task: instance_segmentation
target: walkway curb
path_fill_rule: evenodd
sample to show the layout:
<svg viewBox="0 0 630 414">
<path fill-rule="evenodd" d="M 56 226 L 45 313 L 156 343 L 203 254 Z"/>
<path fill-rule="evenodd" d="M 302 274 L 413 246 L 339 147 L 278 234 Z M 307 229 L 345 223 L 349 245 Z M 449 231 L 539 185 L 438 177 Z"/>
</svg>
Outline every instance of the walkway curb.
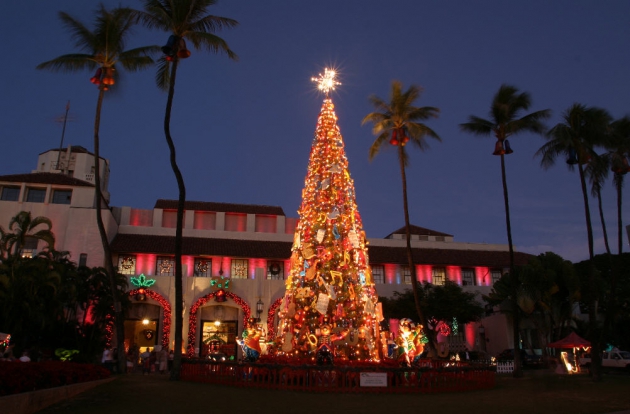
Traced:
<svg viewBox="0 0 630 414">
<path fill-rule="evenodd" d="M 102 384 L 112 381 L 117 378 L 113 376 L 106 379 L 75 384 L 67 386 L 46 389 L 0 397 L 0 406 L 3 412 L 15 414 L 31 414 L 93 388 Z"/>
</svg>

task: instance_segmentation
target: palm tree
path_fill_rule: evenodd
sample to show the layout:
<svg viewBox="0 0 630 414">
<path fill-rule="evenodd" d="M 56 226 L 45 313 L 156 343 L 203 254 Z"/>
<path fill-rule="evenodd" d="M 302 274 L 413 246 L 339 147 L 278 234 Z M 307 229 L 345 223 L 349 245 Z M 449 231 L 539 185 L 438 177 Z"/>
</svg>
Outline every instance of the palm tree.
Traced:
<svg viewBox="0 0 630 414">
<path fill-rule="evenodd" d="M 601 224 L 606 252 L 610 255 L 611 251 L 609 245 L 607 229 L 605 221 L 601 191 L 605 182 L 608 177 L 608 173 L 610 165 L 609 157 L 606 154 L 594 156 L 591 160 L 585 167 L 585 173 L 588 178 L 591 185 L 591 195 L 597 198 L 599 215 Z"/>
<path fill-rule="evenodd" d="M 500 155 L 503 191 L 510 264 L 510 272 L 514 273 L 514 252 L 512 239 L 509 202 L 505 166 L 505 155 L 512 153 L 508 138 L 523 132 L 530 132 L 541 134 L 546 130 L 542 121 L 550 116 L 550 110 L 542 110 L 523 115 L 522 113 L 529 110 L 531 103 L 531 96 L 525 92 L 519 92 L 516 87 L 503 84 L 495 95 L 491 104 L 489 120 L 474 116 L 469 116 L 469 122 L 460 124 L 462 130 L 480 136 L 489 136 L 494 135 L 497 139 L 493 155 Z M 518 313 L 516 310 L 513 315 L 513 332 L 514 348 L 519 349 L 519 329 Z M 522 372 L 519 352 L 514 352 L 515 360 L 514 377 L 522 377 Z"/>
<path fill-rule="evenodd" d="M 588 290 L 594 293 L 589 305 L 589 331 L 592 347 L 592 360 L 591 371 L 593 375 L 593 379 L 597 381 L 601 379 L 601 362 L 598 326 L 597 321 L 597 293 L 596 272 L 593 262 L 593 234 L 586 182 L 585 164 L 589 162 L 596 154 L 593 148 L 604 143 L 606 137 L 611 118 L 607 111 L 601 108 L 591 107 L 575 103 L 563 115 L 563 121 L 552 128 L 546 135 L 547 142 L 535 154 L 541 157 L 541 166 L 546 169 L 554 165 L 557 158 L 562 155 L 566 155 L 568 168 L 572 171 L 577 164 L 582 192 L 587 230 L 589 257 L 589 283 Z"/>
<path fill-rule="evenodd" d="M 27 239 L 32 238 L 46 242 L 49 249 L 54 249 L 55 238 L 52 229 L 52 221 L 46 217 L 40 216 L 33 218 L 30 211 L 21 211 L 9 221 L 8 231 L 0 226 L 0 258 L 8 258 L 11 254 L 13 248 L 13 255 L 17 257 L 21 256 L 22 251 Z M 46 226 L 36 231 L 34 229 L 41 226 Z"/>
<path fill-rule="evenodd" d="M 104 252 L 105 267 L 110 278 L 115 311 L 119 368 L 121 373 L 126 371 L 126 360 L 124 350 L 124 327 L 122 311 L 115 289 L 115 272 L 108 240 L 101 213 L 103 202 L 100 174 L 100 149 L 99 134 L 102 105 L 105 92 L 114 86 L 119 75 L 117 69 L 121 68 L 133 72 L 149 67 L 154 63 L 150 55 L 159 51 L 158 46 L 151 46 L 125 50 L 125 45 L 135 23 L 133 11 L 128 8 L 119 8 L 108 10 L 102 5 L 96 10 L 94 27 L 92 31 L 78 20 L 63 11 L 58 14 L 65 27 L 69 30 L 77 48 L 83 52 L 63 55 L 38 65 L 36 69 L 46 69 L 54 71 L 75 72 L 97 69 L 95 75 L 89 80 L 98 86 L 98 94 L 94 126 L 94 166 L 96 219 Z"/>
<path fill-rule="evenodd" d="M 630 172 L 630 168 L 628 160 L 630 156 L 630 117 L 626 116 L 611 123 L 611 133 L 605 147 L 609 150 L 607 154 L 610 162 L 611 170 L 614 174 L 613 180 L 617 194 L 617 228 L 618 254 L 622 255 L 623 237 L 622 200 L 622 192 L 624 177 L 626 173 Z"/>
<path fill-rule="evenodd" d="M 369 150 L 369 156 L 370 162 L 376 156 L 387 142 L 395 146 L 397 150 L 402 182 L 404 215 L 406 234 L 406 245 L 408 265 L 410 269 L 412 286 L 416 311 L 427 335 L 431 335 L 427 315 L 423 313 L 419 293 L 419 288 L 412 254 L 407 189 L 406 167 L 409 163 L 409 157 L 406 150 L 406 145 L 409 141 L 423 152 L 429 148 L 426 138 L 429 137 L 441 142 L 441 139 L 436 132 L 421 122 L 433 118 L 437 118 L 439 114 L 439 109 L 434 107 L 420 107 L 414 106 L 414 101 L 419 98 L 422 90 L 419 86 L 411 85 L 406 91 L 402 91 L 402 83 L 398 81 L 393 81 L 389 103 L 374 95 L 369 98 L 376 111 L 369 114 L 362 120 L 362 125 L 368 122 L 373 122 L 372 132 L 376 137 Z M 429 346 L 433 354 L 435 354 L 433 341 L 429 340 Z"/>
<path fill-rule="evenodd" d="M 148 28 L 161 30 L 171 34 L 166 45 L 162 49 L 165 56 L 159 60 L 156 82 L 161 89 L 169 89 L 164 120 L 164 133 L 169 148 L 171 166 L 177 182 L 179 192 L 177 214 L 175 242 L 175 351 L 171 379 L 178 380 L 180 376 L 183 320 L 182 263 L 183 219 L 186 196 L 186 191 L 183 177 L 177 163 L 174 143 L 170 131 L 170 124 L 177 70 L 180 60 L 190 57 L 190 52 L 186 46 L 186 40 L 190 41 L 196 50 L 205 49 L 211 52 L 224 52 L 232 59 L 237 60 L 236 54 L 230 49 L 225 41 L 213 33 L 223 28 L 233 28 L 239 23 L 232 19 L 207 14 L 209 7 L 216 4 L 216 0 L 145 0 L 144 11 L 136 11 L 136 17 Z"/>
</svg>

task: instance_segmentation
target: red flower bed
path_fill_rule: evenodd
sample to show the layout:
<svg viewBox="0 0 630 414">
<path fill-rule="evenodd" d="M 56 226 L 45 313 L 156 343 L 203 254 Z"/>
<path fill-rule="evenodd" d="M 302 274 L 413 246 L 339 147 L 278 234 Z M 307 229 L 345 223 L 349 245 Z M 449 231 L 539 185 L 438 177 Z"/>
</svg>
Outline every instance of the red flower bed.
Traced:
<svg viewBox="0 0 630 414">
<path fill-rule="evenodd" d="M 40 362 L 0 361 L 0 396 L 32 391 L 68 385 L 107 378 L 110 376 L 110 372 L 103 367 L 97 365 L 55 361 Z"/>
</svg>

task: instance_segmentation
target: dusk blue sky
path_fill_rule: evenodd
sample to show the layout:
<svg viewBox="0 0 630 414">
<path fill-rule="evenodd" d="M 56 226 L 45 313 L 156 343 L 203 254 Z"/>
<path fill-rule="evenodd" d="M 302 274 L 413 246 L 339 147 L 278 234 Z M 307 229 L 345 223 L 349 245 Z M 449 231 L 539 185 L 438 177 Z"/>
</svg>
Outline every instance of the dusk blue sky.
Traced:
<svg viewBox="0 0 630 414">
<path fill-rule="evenodd" d="M 575 102 L 605 108 L 616 118 L 630 114 L 629 2 L 624 0 L 592 1 L 570 0 L 486 1 L 348 0 L 288 1 L 221 0 L 210 13 L 238 20 L 239 27 L 218 33 L 241 58 L 236 63 L 225 56 L 196 51 L 179 68 L 172 118 L 172 133 L 189 200 L 281 206 L 289 217 L 297 217 L 309 154 L 322 99 L 310 79 L 328 66 L 337 67 L 342 85 L 332 94 L 367 237 L 383 237 L 404 225 L 400 174 L 393 146 L 368 163 L 368 150 L 374 139 L 370 125 L 360 126 L 364 116 L 373 110 L 367 98 L 372 94 L 388 99 L 393 79 L 425 89 L 417 105 L 441 108 L 440 118 L 426 122 L 444 141 L 430 143 L 431 149 L 425 152 L 409 147 L 411 162 L 407 172 L 411 223 L 453 235 L 458 242 L 507 243 L 499 157 L 493 156 L 494 140 L 461 133 L 458 126 L 472 114 L 486 118 L 492 98 L 503 82 L 532 94 L 533 110 L 553 110 L 550 127 L 561 121 L 562 112 Z M 54 120 L 62 115 L 68 99 L 72 105 L 64 143 L 93 148 L 93 125 L 98 89 L 88 81 L 92 73 L 64 74 L 35 70 L 36 64 L 76 50 L 56 14 L 62 10 L 90 24 L 97 1 L 55 0 L 7 0 L 0 29 L 4 54 L 0 92 L 1 175 L 29 172 L 36 168 L 37 154 L 59 146 L 62 128 Z M 111 160 L 111 205 L 151 209 L 158 198 L 176 199 L 178 195 L 162 127 L 166 95 L 154 86 L 154 68 L 140 73 L 124 74 L 118 91 L 104 101 L 101 128 L 101 155 Z M 569 172 L 563 158 L 551 170 L 542 170 L 534 153 L 546 141 L 540 136 L 524 134 L 510 139 L 515 153 L 506 157 L 514 245 L 520 251 L 537 254 L 550 250 L 574 262 L 588 258 L 583 203 L 577 172 Z M 616 205 L 612 181 L 604 189 L 604 205 L 611 245 L 616 246 Z M 128 47 L 165 43 L 168 35 L 138 27 Z M 595 201 L 591 198 L 597 253 L 605 251 Z M 120 5 L 142 8 L 138 0 L 103 1 L 108 8 Z M 626 224 L 630 218 L 630 188 L 626 185 L 624 208 Z"/>
</svg>

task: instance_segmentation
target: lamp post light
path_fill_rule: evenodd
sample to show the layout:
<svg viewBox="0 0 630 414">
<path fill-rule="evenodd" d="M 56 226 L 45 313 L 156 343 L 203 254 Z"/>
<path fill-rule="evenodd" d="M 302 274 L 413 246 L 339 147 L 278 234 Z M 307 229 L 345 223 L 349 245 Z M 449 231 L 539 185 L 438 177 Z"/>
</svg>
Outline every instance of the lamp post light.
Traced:
<svg viewBox="0 0 630 414">
<path fill-rule="evenodd" d="M 260 315 L 262 314 L 264 305 L 261 298 L 260 297 L 258 301 L 256 304 L 256 311 L 257 317 L 257 321 L 259 324 L 261 320 Z"/>
</svg>

